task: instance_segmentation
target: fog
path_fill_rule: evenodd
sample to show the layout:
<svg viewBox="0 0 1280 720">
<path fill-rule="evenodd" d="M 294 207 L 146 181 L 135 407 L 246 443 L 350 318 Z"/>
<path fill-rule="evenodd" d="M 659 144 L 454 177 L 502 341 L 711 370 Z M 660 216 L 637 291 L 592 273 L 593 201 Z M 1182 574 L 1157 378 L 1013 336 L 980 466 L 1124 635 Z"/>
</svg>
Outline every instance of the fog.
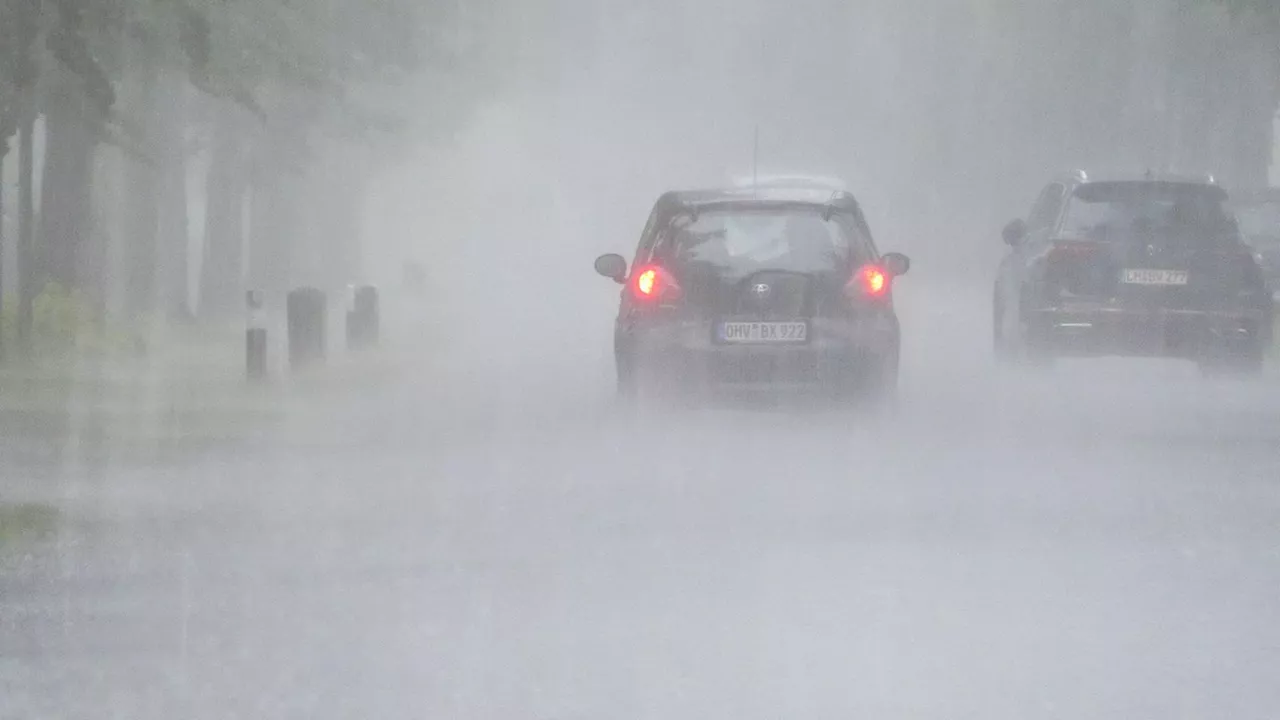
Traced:
<svg viewBox="0 0 1280 720">
<path fill-rule="evenodd" d="M 330 362 L 297 374 L 283 369 L 281 319 L 272 316 L 272 380 L 249 390 L 253 411 L 274 418 L 176 452 L 90 454 L 87 426 L 74 422 L 34 460 L 26 415 L 7 409 L 0 507 L 52 507 L 58 523 L 30 535 L 0 532 L 0 718 L 947 718 L 1270 717 L 1280 698 L 1280 386 L 1271 367 L 1258 379 L 1203 377 L 1192 362 L 1155 359 L 1069 359 L 1044 368 L 999 366 L 992 354 L 992 295 L 1006 221 L 1024 215 L 1046 182 L 1068 168 L 1216 173 L 1228 186 L 1265 184 L 1276 104 L 1274 35 L 1209 3 L 1154 0 L 1065 3 L 715 0 L 632 2 L 439 3 L 440 27 L 421 34 L 458 51 L 416 69 L 402 85 L 353 87 L 404 120 L 395 138 L 369 148 L 347 138 L 319 155 L 316 172 L 252 192 L 246 217 L 285 202 L 305 219 L 295 227 L 268 213 L 293 250 L 254 250 L 266 232 L 245 218 L 243 288 L 320 285 L 334 297 Z M 902 375 L 895 405 L 726 400 L 633 410 L 615 392 L 613 337 L 620 287 L 591 270 L 600 253 L 632 255 L 654 202 L 666 190 L 723 186 L 752 172 L 839 176 L 860 201 L 880 250 L 908 253 L 913 268 L 893 285 L 902 331 Z M 384 330 L 380 348 L 360 353 L 342 349 L 339 292 L 366 281 L 382 290 Z M 210 382 L 218 395 L 243 393 L 242 318 L 232 311 L 212 323 L 235 328 Z M 146 423 L 173 424 L 182 401 L 157 390 Z M 182 238 L 197 260 L 209 263 L 211 234 Z M 423 288 L 405 287 L 405 262 L 424 266 Z M 339 221 L 359 230 L 350 246 L 325 230 Z M 98 400 L 73 393 L 69 401 L 83 419 Z M 1210 42 L 1233 51 L 1188 52 Z"/>
</svg>

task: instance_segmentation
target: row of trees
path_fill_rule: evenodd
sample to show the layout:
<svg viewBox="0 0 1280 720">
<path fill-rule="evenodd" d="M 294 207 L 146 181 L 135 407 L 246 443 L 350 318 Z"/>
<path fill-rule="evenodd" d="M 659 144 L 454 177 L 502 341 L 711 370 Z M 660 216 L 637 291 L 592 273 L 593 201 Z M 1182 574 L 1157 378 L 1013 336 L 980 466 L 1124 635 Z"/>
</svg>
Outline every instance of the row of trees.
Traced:
<svg viewBox="0 0 1280 720">
<path fill-rule="evenodd" d="M 957 5 L 921 30 L 927 61 L 914 64 L 914 81 L 936 88 L 914 112 L 933 119 L 931 152 L 919 154 L 923 166 L 942 162 L 947 178 L 968 177 L 980 180 L 984 191 L 1035 186 L 1048 170 L 1079 166 L 1113 170 L 1143 168 L 1185 173 L 1211 173 L 1227 185 L 1249 187 L 1266 185 L 1273 152 L 1273 122 L 1280 105 L 1280 2 L 1273 0 L 1082 0 L 1071 2 L 1024 3 L 1011 0 L 973 0 Z"/>
<path fill-rule="evenodd" d="M 413 0 L 0 0 L 0 168 L 8 167 L 11 184 L 0 184 L 0 248 L 9 247 L 0 300 L 16 304 L 16 338 L 29 343 L 35 298 L 48 287 L 72 289 L 102 317 L 119 319 L 212 317 L 241 307 L 245 281 L 275 291 L 294 283 L 350 282 L 358 271 L 357 239 L 362 185 L 411 130 L 419 85 L 409 80 L 425 69 L 466 72 L 459 44 L 462 2 L 419 2 Z"/>
<path fill-rule="evenodd" d="M 503 0 L 0 0 L 0 167 L 8 168 L 8 183 L 0 182 L 0 247 L 8 247 L 0 299 L 17 304 L 18 335 L 29 337 L 34 297 L 51 282 L 76 290 L 111 317 L 214 315 L 238 310 L 245 284 L 276 291 L 301 283 L 335 286 L 359 279 L 358 227 L 363 191 L 378 166 L 424 130 L 456 128 L 474 102 L 509 81 L 596 103 L 591 137 L 560 137 L 565 152 L 588 140 L 600 147 L 644 142 L 677 146 L 651 174 L 665 179 L 691 155 L 748 158 L 752 123 L 762 127 L 762 153 L 785 163 L 824 156 L 890 197 L 872 199 L 898 216 L 955 213 L 1006 198 L 1018 209 L 1047 171 L 1074 165 L 1209 171 L 1235 186 L 1263 184 L 1271 157 L 1272 123 L 1280 98 L 1280 4 L 1275 0 L 958 0 L 873 0 L 853 4 L 832 0 L 611 3 L 571 0 L 537 3 Z M 597 169 L 580 168 L 598 193 Z"/>
<path fill-rule="evenodd" d="M 704 0 L 700 2 L 592 3 L 577 0 L 562 54 L 561 75 L 582 98 L 607 98 L 595 115 L 596 146 L 625 148 L 645 142 L 645 157 L 655 158 L 652 186 L 717 180 L 711 171 L 692 177 L 695 168 L 750 170 L 754 128 L 759 127 L 759 156 L 766 167 L 836 173 L 855 183 L 867 206 L 891 235 L 937 244 L 929 252 L 954 252 L 955 259 L 986 268 L 990 257 L 974 258 L 970 234 L 984 231 L 990 240 L 1011 215 L 1025 210 L 1050 173 L 1076 167 L 1097 171 L 1161 171 L 1212 174 L 1230 187 L 1265 185 L 1272 160 L 1273 120 L 1280 103 L 1280 0 L 868 0 L 852 3 L 841 0 Z M 590 170 L 597 153 L 583 158 L 578 173 L 593 194 L 601 191 Z"/>
</svg>

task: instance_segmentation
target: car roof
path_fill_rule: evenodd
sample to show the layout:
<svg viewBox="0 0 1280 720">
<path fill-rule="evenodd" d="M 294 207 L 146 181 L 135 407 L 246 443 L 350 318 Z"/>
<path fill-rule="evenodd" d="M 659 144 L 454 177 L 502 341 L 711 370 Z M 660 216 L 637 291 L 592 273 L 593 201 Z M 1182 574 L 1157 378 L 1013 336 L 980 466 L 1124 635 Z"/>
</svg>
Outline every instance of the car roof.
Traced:
<svg viewBox="0 0 1280 720">
<path fill-rule="evenodd" d="M 1229 193 L 1229 202 L 1234 205 L 1249 204 L 1267 204 L 1280 202 L 1280 187 L 1269 187 L 1267 188 L 1233 189 Z"/>
<path fill-rule="evenodd" d="M 1185 191 L 1192 190 L 1201 191 L 1219 201 L 1227 200 L 1227 192 L 1220 186 L 1209 182 L 1189 180 L 1139 178 L 1137 179 L 1114 179 L 1077 181 L 1070 184 L 1073 191 L 1089 188 L 1147 186 L 1164 190 L 1176 191 L 1181 190 Z"/>
<path fill-rule="evenodd" d="M 847 191 L 818 188 L 786 186 L 762 186 L 741 188 L 717 188 L 668 192 L 658 202 L 673 211 L 695 212 L 712 207 L 741 207 L 778 205 L 805 206 L 816 208 L 828 207 L 854 213 L 861 217 L 861 210 L 854 196 Z"/>
<path fill-rule="evenodd" d="M 788 188 L 799 189 L 806 188 L 818 190 L 838 191 L 847 190 L 848 186 L 844 181 L 836 177 L 801 174 L 779 174 L 772 173 L 752 176 L 740 176 L 733 179 L 732 183 L 735 188 Z"/>
<path fill-rule="evenodd" d="M 1100 171 L 1087 171 L 1077 168 L 1060 174 L 1058 179 L 1074 184 L 1089 184 L 1107 182 L 1117 183 L 1122 182 L 1142 183 L 1146 182 L 1191 184 L 1216 186 L 1217 182 L 1213 175 L 1207 173 L 1193 174 L 1148 170 L 1136 171 L 1129 169 L 1116 169 L 1106 168 Z"/>
</svg>

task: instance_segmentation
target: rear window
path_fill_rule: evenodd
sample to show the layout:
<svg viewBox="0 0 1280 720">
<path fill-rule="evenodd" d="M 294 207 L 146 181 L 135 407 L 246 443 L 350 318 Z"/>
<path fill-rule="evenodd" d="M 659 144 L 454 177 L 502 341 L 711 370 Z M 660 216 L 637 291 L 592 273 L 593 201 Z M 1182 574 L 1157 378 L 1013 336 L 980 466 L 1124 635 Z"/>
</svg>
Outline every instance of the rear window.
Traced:
<svg viewBox="0 0 1280 720">
<path fill-rule="evenodd" d="M 665 241 L 658 250 L 658 255 L 686 274 L 705 274 L 724 279 L 740 279 L 763 270 L 775 270 L 810 274 L 847 273 L 854 264 L 866 260 L 867 251 L 850 218 L 836 214 L 826 221 L 818 209 L 739 209 L 703 212 L 696 218 L 682 216 L 675 219 Z"/>
<path fill-rule="evenodd" d="M 1068 205 L 1063 227 L 1063 235 L 1105 242 L 1121 242 L 1138 241 L 1165 244 L 1211 244 L 1235 239 L 1235 227 L 1225 207 L 1225 195 L 1220 189 L 1212 186 L 1170 183 L 1096 183 L 1083 185 L 1076 189 Z"/>
</svg>

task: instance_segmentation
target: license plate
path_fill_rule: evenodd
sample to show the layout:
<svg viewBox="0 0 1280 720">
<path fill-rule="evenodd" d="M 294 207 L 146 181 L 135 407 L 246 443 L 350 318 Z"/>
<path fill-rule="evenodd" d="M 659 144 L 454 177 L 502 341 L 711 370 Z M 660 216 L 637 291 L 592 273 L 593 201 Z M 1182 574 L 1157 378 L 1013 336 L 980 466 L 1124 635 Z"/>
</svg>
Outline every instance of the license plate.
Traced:
<svg viewBox="0 0 1280 720">
<path fill-rule="evenodd" d="M 792 322 L 724 322 L 719 327 L 718 336 L 721 341 L 727 343 L 752 344 L 781 344 L 806 342 L 808 326 L 806 322 L 794 321 Z"/>
<path fill-rule="evenodd" d="M 1184 270 L 1142 269 L 1124 269 L 1122 281 L 1126 284 L 1157 286 L 1184 286 L 1188 284 L 1188 272 Z"/>
</svg>

